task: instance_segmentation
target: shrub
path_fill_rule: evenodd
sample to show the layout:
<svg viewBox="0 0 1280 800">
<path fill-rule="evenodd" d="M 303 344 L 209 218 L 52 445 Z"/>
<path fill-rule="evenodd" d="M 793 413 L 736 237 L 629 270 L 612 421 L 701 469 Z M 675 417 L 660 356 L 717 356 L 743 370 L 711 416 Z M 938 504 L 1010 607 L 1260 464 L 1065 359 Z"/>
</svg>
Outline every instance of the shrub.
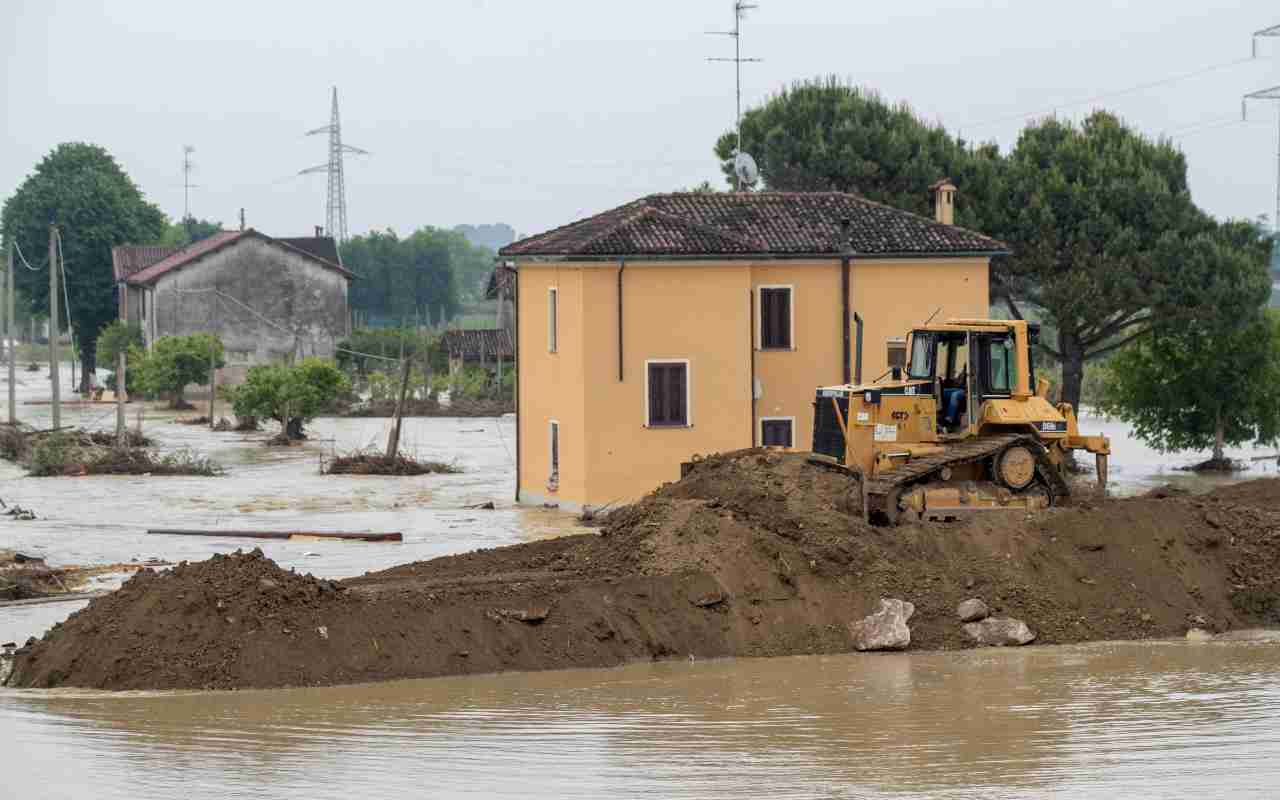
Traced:
<svg viewBox="0 0 1280 800">
<path fill-rule="evenodd" d="M 283 437 L 292 440 L 304 438 L 303 424 L 333 406 L 336 399 L 350 388 L 349 380 L 333 363 L 317 358 L 307 358 L 295 365 L 276 365 L 256 366 L 249 369 L 245 383 L 235 390 L 233 404 L 236 417 L 263 417 L 273 419 L 281 425 Z"/>
<path fill-rule="evenodd" d="M 156 341 L 151 351 L 142 358 L 138 370 L 140 387 L 150 395 L 170 395 L 172 408 L 181 408 L 185 406 L 183 395 L 186 385 L 193 383 L 204 383 L 208 378 L 211 358 L 214 368 L 225 366 L 223 344 L 214 334 L 198 333 L 187 336 L 162 337 Z M 140 354 L 140 350 L 130 349 L 130 372 L 135 372 L 132 368 L 134 355 Z"/>
</svg>

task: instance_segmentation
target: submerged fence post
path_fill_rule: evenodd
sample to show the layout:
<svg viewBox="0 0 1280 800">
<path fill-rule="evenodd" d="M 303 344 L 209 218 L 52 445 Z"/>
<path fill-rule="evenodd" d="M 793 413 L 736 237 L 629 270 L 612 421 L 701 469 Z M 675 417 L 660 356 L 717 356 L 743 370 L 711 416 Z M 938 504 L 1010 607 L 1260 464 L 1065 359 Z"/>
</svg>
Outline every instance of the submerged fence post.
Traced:
<svg viewBox="0 0 1280 800">
<path fill-rule="evenodd" d="M 117 354 L 116 375 L 116 409 L 117 413 L 116 428 L 117 446 L 124 447 L 126 443 L 126 418 L 125 405 L 127 401 L 126 355 L 123 350 Z"/>
</svg>

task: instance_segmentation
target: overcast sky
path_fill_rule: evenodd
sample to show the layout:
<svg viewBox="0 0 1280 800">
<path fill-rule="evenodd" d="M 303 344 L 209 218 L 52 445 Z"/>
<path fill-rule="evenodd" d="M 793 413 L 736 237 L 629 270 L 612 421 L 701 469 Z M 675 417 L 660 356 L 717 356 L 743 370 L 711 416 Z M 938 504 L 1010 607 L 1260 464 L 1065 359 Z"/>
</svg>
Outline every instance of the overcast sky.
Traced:
<svg viewBox="0 0 1280 800">
<path fill-rule="evenodd" d="M 112 152 L 149 198 L 175 219 L 183 214 L 182 146 L 196 147 L 192 212 L 232 226 L 242 206 L 251 225 L 273 235 L 299 235 L 324 222 L 325 177 L 294 174 L 327 159 L 325 138 L 302 134 L 329 121 L 330 87 L 338 86 L 345 140 L 373 154 L 347 159 L 348 224 L 353 234 L 390 226 L 403 233 L 422 225 L 504 222 L 530 234 L 642 196 L 720 178 L 711 145 L 733 122 L 733 66 L 703 60 L 732 54 L 732 41 L 703 31 L 732 26 L 731 0 L 540 0 L 455 0 L 432 2 L 91 2 L 0 0 L 0 44 L 5 60 L 5 122 L 0 147 L 0 197 L 9 195 L 49 149 L 68 139 L 95 142 Z M 1280 6 L 1272 0 L 1006 0 L 898 0 L 882 3 L 823 0 L 761 0 L 744 22 L 743 53 L 766 60 L 744 66 L 744 106 L 749 107 L 792 80 L 833 73 L 910 103 L 924 116 L 965 134 L 1012 144 L 1022 121 L 1007 117 L 1059 106 L 1059 114 L 1079 116 L 1091 107 L 1075 101 L 1249 57 L 1253 31 L 1280 24 Z M 1279 38 L 1262 40 L 1257 58 L 1102 102 L 1148 133 L 1184 131 L 1194 198 L 1218 217 L 1275 214 L 1278 103 L 1259 103 L 1249 111 L 1254 124 L 1238 124 L 1241 94 L 1280 84 Z"/>
</svg>

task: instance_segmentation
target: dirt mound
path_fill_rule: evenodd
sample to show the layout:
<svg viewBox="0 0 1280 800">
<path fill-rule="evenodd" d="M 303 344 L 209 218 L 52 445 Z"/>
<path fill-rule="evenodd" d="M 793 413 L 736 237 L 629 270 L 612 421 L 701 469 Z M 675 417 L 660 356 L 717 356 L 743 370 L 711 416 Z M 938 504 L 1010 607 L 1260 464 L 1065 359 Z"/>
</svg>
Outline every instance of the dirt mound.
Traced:
<svg viewBox="0 0 1280 800">
<path fill-rule="evenodd" d="M 167 574 L 142 574 L 21 651 L 10 683 L 24 686 L 76 685 L 109 688 L 244 687 L 317 684 L 519 669 L 606 666 L 642 659 L 846 652 L 852 648 L 849 623 L 873 612 L 882 596 L 915 603 L 911 627 L 913 649 L 970 647 L 954 611 L 961 600 L 980 596 L 997 615 L 1021 618 L 1047 643 L 1182 635 L 1191 626 L 1220 630 L 1280 623 L 1280 480 L 1259 481 L 1197 498 L 1172 493 L 1125 500 L 1101 500 L 1031 516 L 1012 511 L 992 512 L 964 523 L 877 529 L 861 522 L 856 489 L 843 474 L 805 463 L 803 455 L 745 451 L 700 460 L 686 478 L 608 515 L 600 532 L 411 563 L 334 584 L 284 572 L 256 552 L 182 566 Z"/>
<path fill-rule="evenodd" d="M 457 466 L 443 462 L 425 461 L 401 454 L 392 457 L 370 452 L 361 452 L 336 457 L 325 462 L 322 467 L 322 473 L 329 474 L 412 476 L 443 473 L 448 475 L 462 471 Z"/>
</svg>

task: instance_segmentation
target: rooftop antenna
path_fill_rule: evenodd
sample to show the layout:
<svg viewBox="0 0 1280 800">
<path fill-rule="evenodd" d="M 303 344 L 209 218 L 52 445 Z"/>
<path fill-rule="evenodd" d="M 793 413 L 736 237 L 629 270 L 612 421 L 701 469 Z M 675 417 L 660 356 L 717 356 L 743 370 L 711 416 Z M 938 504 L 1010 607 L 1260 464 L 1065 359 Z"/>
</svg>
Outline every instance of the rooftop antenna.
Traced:
<svg viewBox="0 0 1280 800">
<path fill-rule="evenodd" d="M 312 135 L 325 133 L 329 134 L 329 158 L 327 163 L 303 169 L 297 174 L 302 175 L 321 172 L 327 173 L 327 195 L 326 212 L 327 234 L 341 243 L 347 241 L 348 235 L 344 171 L 344 154 L 349 153 L 368 155 L 368 151 L 346 144 L 342 140 L 337 88 L 332 88 L 331 124 L 308 131 L 305 135 Z"/>
<path fill-rule="evenodd" d="M 708 35 L 722 35 L 732 37 L 734 41 L 735 53 L 734 58 L 708 57 L 707 60 L 713 62 L 730 62 L 735 64 L 735 97 L 736 107 L 735 130 L 736 137 L 735 156 L 735 174 L 737 178 L 737 190 L 741 192 L 744 184 L 743 173 L 747 171 L 739 161 L 746 154 L 750 164 L 752 174 L 758 174 L 753 160 L 747 154 L 742 153 L 741 128 L 741 67 L 742 63 L 763 61 L 759 58 L 742 58 L 741 53 L 741 22 L 747 11 L 758 8 L 758 4 L 745 2 L 741 0 L 733 0 L 734 22 L 732 31 L 708 31 Z"/>
<path fill-rule="evenodd" d="M 1280 101 L 1280 85 L 1244 95 L 1242 99 L 1242 119 L 1247 120 L 1248 100 L 1263 100 Z M 1277 236 L 1280 237 L 1280 133 L 1278 133 L 1277 168 L 1276 206 L 1276 215 L 1273 228 Z"/>
<path fill-rule="evenodd" d="M 191 214 L 189 204 L 189 189 L 199 187 L 191 182 L 191 174 L 195 166 L 191 159 L 191 155 L 196 151 L 193 145 L 183 145 L 184 158 L 183 161 L 184 183 L 184 211 L 183 222 L 188 234 L 188 238 L 190 238 L 191 228 Z"/>
</svg>

